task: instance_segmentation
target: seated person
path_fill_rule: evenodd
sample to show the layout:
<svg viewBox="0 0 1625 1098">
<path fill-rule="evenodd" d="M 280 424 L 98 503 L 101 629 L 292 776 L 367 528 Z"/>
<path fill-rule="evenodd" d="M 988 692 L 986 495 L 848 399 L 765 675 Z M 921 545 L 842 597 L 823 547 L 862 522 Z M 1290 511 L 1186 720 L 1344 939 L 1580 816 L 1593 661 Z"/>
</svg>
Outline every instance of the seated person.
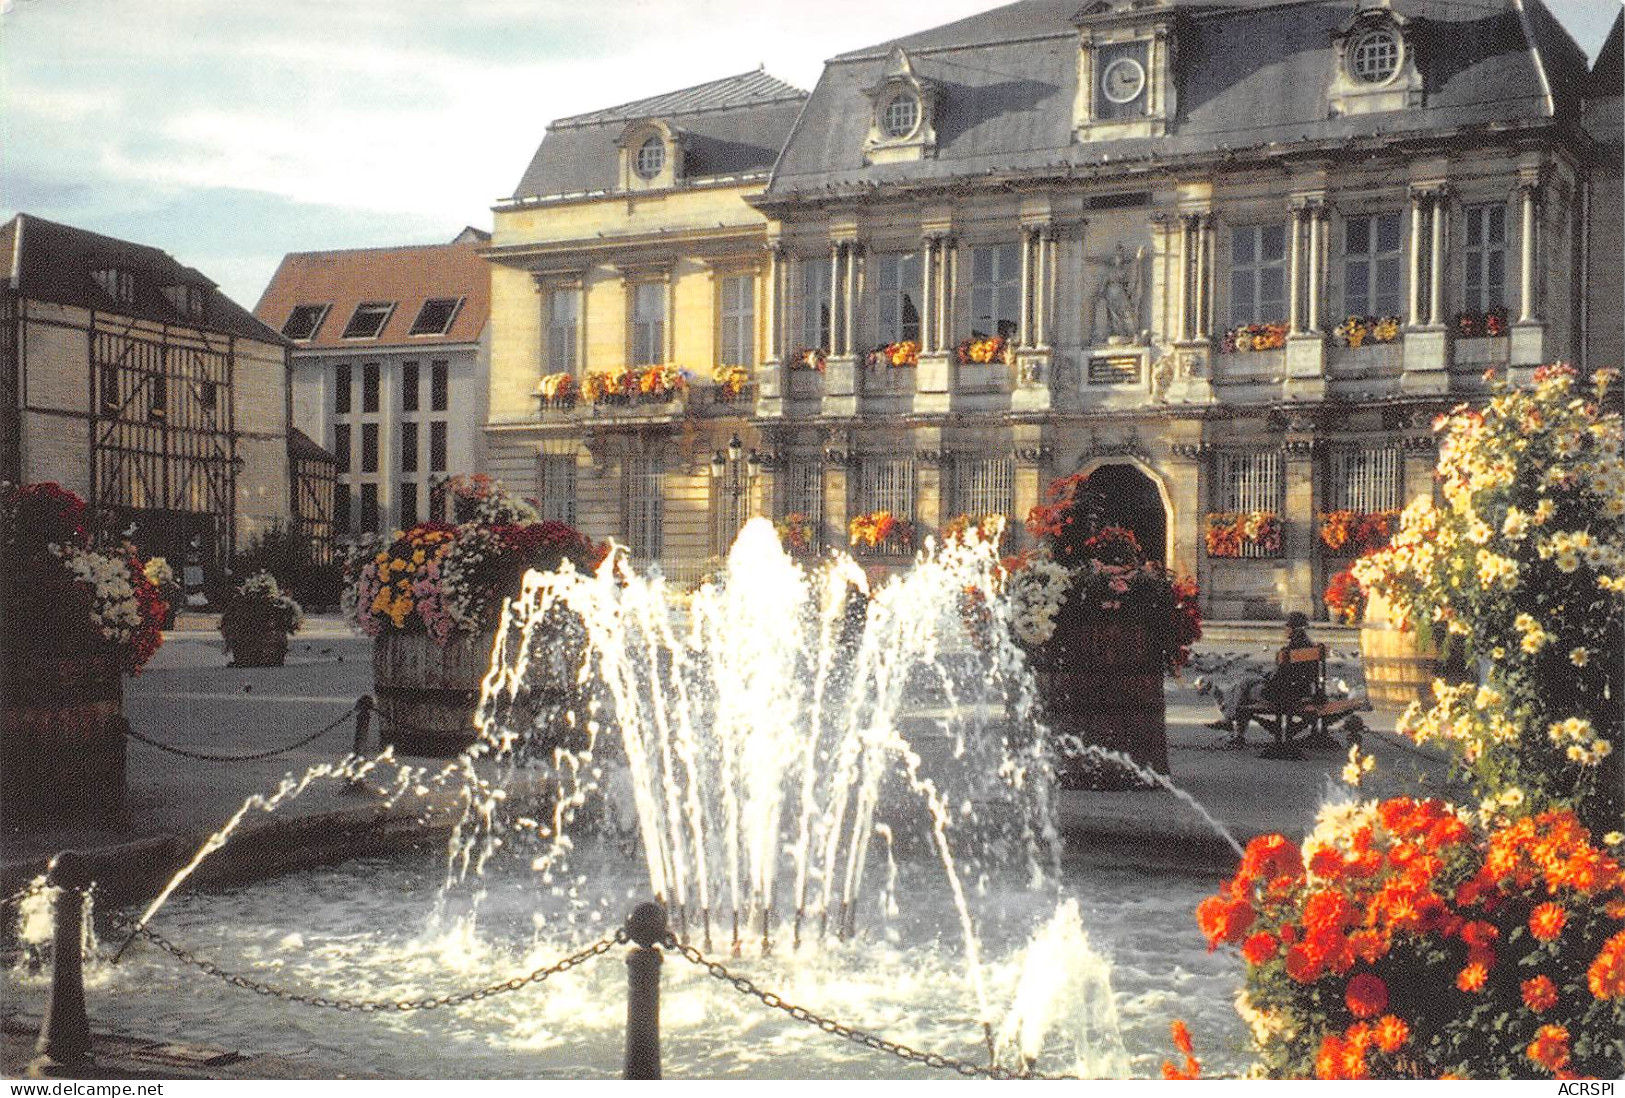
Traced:
<svg viewBox="0 0 1625 1098">
<path fill-rule="evenodd" d="M 1287 658 L 1292 650 L 1310 647 L 1314 644 L 1307 633 L 1308 617 L 1296 610 L 1288 615 L 1284 624 L 1285 644 L 1276 655 L 1276 667 L 1269 674 L 1244 676 L 1233 685 L 1216 687 L 1217 701 L 1223 715 L 1223 720 L 1211 723 L 1209 727 L 1233 732 L 1236 744 L 1243 740 L 1245 728 L 1240 716 L 1243 708 L 1265 704 L 1276 707 L 1287 707 L 1312 698 L 1317 683 L 1317 668 L 1314 662 L 1290 663 Z"/>
</svg>

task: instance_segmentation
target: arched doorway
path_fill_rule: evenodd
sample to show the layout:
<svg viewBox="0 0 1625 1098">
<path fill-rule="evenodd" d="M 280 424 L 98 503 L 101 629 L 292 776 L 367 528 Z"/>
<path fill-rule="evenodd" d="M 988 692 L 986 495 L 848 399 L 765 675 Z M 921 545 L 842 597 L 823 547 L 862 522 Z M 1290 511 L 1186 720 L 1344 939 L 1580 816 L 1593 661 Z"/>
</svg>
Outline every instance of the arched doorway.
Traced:
<svg viewBox="0 0 1625 1098">
<path fill-rule="evenodd" d="M 1134 533 L 1148 559 L 1162 563 L 1167 563 L 1167 513 L 1158 486 L 1145 472 L 1130 463 L 1112 463 L 1099 466 L 1088 475 L 1088 488 L 1101 498 L 1101 524 L 1124 527 Z"/>
</svg>

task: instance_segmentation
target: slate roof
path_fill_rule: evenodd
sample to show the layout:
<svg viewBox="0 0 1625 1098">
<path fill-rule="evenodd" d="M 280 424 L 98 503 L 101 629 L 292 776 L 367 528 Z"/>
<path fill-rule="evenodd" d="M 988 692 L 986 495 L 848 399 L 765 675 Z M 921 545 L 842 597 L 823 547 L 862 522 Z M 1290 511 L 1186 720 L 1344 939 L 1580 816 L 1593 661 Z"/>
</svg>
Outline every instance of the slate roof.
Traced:
<svg viewBox="0 0 1625 1098">
<path fill-rule="evenodd" d="M 450 244 L 290 253 L 282 260 L 255 309 L 256 316 L 280 331 L 297 305 L 331 305 L 313 338 L 294 342 L 295 348 L 363 348 L 392 345 L 413 347 L 475 342 L 487 325 L 490 308 L 490 270 L 480 251 L 489 243 L 486 234 L 466 231 Z M 444 336 L 407 335 L 425 301 L 444 298 L 465 299 Z M 358 304 L 375 302 L 394 303 L 394 308 L 377 339 L 343 339 L 342 334 Z"/>
<path fill-rule="evenodd" d="M 759 70 L 680 90 L 554 121 L 513 193 L 516 198 L 604 192 L 616 188 L 619 156 L 615 143 L 629 122 L 642 119 L 664 119 L 682 134 L 685 153 L 684 175 L 690 179 L 731 176 L 770 170 L 808 94 Z"/>
<path fill-rule="evenodd" d="M 19 213 L 0 228 L 0 256 L 9 286 L 26 299 L 206 330 L 279 345 L 286 343 L 280 336 L 218 290 L 217 285 L 197 270 L 185 266 L 160 249 Z M 92 272 L 111 267 L 121 268 L 133 275 L 134 301 L 120 305 L 93 277 Z M 180 284 L 195 285 L 204 291 L 204 318 L 187 317 L 163 294 L 163 288 Z"/>
<path fill-rule="evenodd" d="M 828 63 L 774 172 L 769 197 L 831 187 L 1079 167 L 1150 156 L 1168 159 L 1319 140 L 1333 142 L 1369 135 L 1452 130 L 1471 125 L 1543 122 L 1573 109 L 1587 72 L 1583 54 L 1538 0 L 1486 0 L 1471 5 L 1454 0 L 1393 0 L 1393 11 L 1417 22 L 1427 104 L 1420 109 L 1328 119 L 1326 99 L 1335 58 L 1330 39 L 1357 14 L 1353 0 L 1234 0 L 1225 4 L 1174 0 L 1178 13 L 1178 114 L 1166 137 L 1073 143 L 1072 126 L 1077 80 L 1077 15 L 1085 0 L 1020 0 L 1010 5 L 840 56 Z M 880 82 L 891 47 L 905 48 L 919 76 L 939 83 L 935 158 L 868 167 L 862 161 L 870 114 L 864 90 Z"/>
</svg>

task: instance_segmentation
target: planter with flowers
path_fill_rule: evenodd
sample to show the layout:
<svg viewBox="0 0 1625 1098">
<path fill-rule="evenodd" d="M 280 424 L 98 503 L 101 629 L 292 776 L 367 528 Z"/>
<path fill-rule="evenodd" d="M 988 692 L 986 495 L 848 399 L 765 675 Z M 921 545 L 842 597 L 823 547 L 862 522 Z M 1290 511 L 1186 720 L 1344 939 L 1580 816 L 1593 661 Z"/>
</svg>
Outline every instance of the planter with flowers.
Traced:
<svg viewBox="0 0 1625 1098">
<path fill-rule="evenodd" d="M 689 374 L 674 365 L 651 365 L 588 373 L 580 384 L 580 397 L 595 409 L 676 403 L 686 396 L 689 388 Z"/>
<path fill-rule="evenodd" d="M 423 523 L 400 535 L 360 569 L 356 583 L 357 624 L 374 639 L 373 663 L 375 700 L 382 722 L 381 737 L 404 753 L 439 755 L 460 751 L 475 739 L 473 716 L 490 660 L 504 601 L 519 594 L 526 570 L 551 571 L 567 560 L 580 570 L 595 567 L 602 554 L 583 534 L 564 523 L 539 521 L 535 510 L 483 476 L 453 479 L 448 486 L 458 524 Z M 529 684 L 524 698 L 536 708 L 559 701 L 573 683 L 578 666 L 568 658 L 576 649 L 567 637 L 568 623 L 560 623 L 561 633 Z"/>
<path fill-rule="evenodd" d="M 1456 336 L 1463 339 L 1480 338 L 1493 338 L 1505 336 L 1508 330 L 1508 316 L 1505 308 L 1498 307 L 1485 311 L 1465 311 L 1458 313 L 1454 319 L 1453 329 Z"/>
<path fill-rule="evenodd" d="M 798 512 L 790 512 L 775 522 L 775 529 L 779 536 L 781 543 L 788 552 L 795 555 L 805 555 L 815 552 L 817 547 L 817 533 L 811 516 Z"/>
<path fill-rule="evenodd" d="M 1160 563 L 1146 560 L 1130 530 L 1100 526 L 1085 476 L 1077 475 L 1054 482 L 1026 524 L 1041 546 L 1011 563 L 1006 588 L 1015 639 L 1028 651 L 1037 674 L 1040 697 L 1059 758 L 1057 770 L 1064 787 L 1135 788 L 1148 783 L 1128 767 L 1101 754 L 1108 751 L 1129 758 L 1135 767 L 1168 773 L 1163 677 L 1188 663 L 1191 644 L 1201 636 L 1197 586 L 1192 580 L 1175 578 Z"/>
<path fill-rule="evenodd" d="M 1349 316 L 1332 330 L 1333 341 L 1338 346 L 1356 349 L 1370 345 L 1383 345 L 1395 343 L 1399 338 L 1403 320 L 1396 316 L 1369 316 Z"/>
<path fill-rule="evenodd" d="M 270 667 L 283 666 L 288 646 L 288 638 L 303 625 L 303 611 L 297 601 L 282 592 L 275 578 L 269 572 L 261 571 L 250 576 L 233 592 L 222 614 L 219 629 L 233 658 L 231 667 Z"/>
<path fill-rule="evenodd" d="M 969 338 L 959 343 L 956 349 L 956 360 L 961 365 L 1011 364 L 1013 360 L 1012 349 L 1008 340 L 1000 336 L 984 336 L 976 332 Z"/>
<path fill-rule="evenodd" d="M 916 341 L 904 340 L 890 343 L 876 348 L 865 355 L 865 365 L 870 368 L 912 368 L 918 365 L 920 346 Z"/>
<path fill-rule="evenodd" d="M 565 411 L 575 408 L 580 391 L 580 387 L 573 374 L 565 371 L 546 375 L 542 378 L 538 390 L 538 395 L 542 408 Z"/>
<path fill-rule="evenodd" d="M 974 515 L 960 514 L 948 519 L 941 528 L 942 542 L 963 542 L 974 538 L 981 541 L 997 541 L 1002 549 L 1007 539 L 1008 527 L 1005 515 L 995 514 Z"/>
<path fill-rule="evenodd" d="M 866 555 L 903 555 L 913 551 L 915 528 L 911 521 L 894 515 L 887 509 L 854 516 L 849 522 L 849 545 L 859 553 Z"/>
<path fill-rule="evenodd" d="M 1342 557 L 1361 557 L 1386 547 L 1399 523 L 1400 511 L 1361 512 L 1349 509 L 1341 509 L 1319 515 L 1319 539 L 1323 548 L 1330 554 Z"/>
<path fill-rule="evenodd" d="M 1285 347 L 1287 332 L 1287 325 L 1279 323 L 1241 325 L 1226 331 L 1223 335 L 1220 344 L 1221 353 L 1229 354 L 1261 352 L 1279 350 Z"/>
<path fill-rule="evenodd" d="M 125 745 L 121 674 L 138 674 L 161 644 L 166 605 L 134 554 L 100 552 L 91 548 L 84 500 L 52 483 L 0 487 L 0 603 L 0 805 L 7 819 L 117 817 L 125 793 Z"/>
<path fill-rule="evenodd" d="M 1205 546 L 1208 557 L 1229 559 L 1250 558 L 1268 558 L 1280 556 L 1282 546 L 1282 524 L 1278 515 L 1272 512 L 1256 511 L 1239 513 L 1217 512 L 1205 516 Z"/>
<path fill-rule="evenodd" d="M 1364 617 L 1366 610 L 1366 595 L 1350 569 L 1344 569 L 1331 577 L 1322 597 L 1332 621 L 1346 625 L 1357 625 Z"/>
<path fill-rule="evenodd" d="M 726 404 L 742 403 L 749 399 L 751 377 L 749 369 L 742 366 L 718 366 L 713 372 L 714 398 L 717 403 Z"/>
<path fill-rule="evenodd" d="M 166 604 L 166 611 L 161 620 L 161 628 L 166 630 L 174 628 L 175 618 L 185 593 L 173 570 L 164 557 L 151 557 L 144 566 L 143 572 L 149 582 L 157 589 L 158 595 Z"/>
<path fill-rule="evenodd" d="M 795 372 L 804 371 L 824 372 L 827 364 L 828 354 L 827 349 L 809 347 L 796 349 L 789 357 L 787 361 L 790 369 Z"/>
</svg>

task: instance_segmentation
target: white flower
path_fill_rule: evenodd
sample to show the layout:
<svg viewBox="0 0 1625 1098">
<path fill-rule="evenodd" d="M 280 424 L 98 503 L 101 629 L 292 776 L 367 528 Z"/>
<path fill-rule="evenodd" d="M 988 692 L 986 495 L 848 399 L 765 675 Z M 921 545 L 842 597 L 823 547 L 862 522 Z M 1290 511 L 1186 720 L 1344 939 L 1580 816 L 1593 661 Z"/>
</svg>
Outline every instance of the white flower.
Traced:
<svg viewBox="0 0 1625 1098">
<path fill-rule="evenodd" d="M 1585 667 L 1589 661 L 1589 652 L 1584 646 L 1577 646 L 1570 651 L 1569 655 L 1569 659 L 1572 664 L 1577 667 Z"/>
</svg>

